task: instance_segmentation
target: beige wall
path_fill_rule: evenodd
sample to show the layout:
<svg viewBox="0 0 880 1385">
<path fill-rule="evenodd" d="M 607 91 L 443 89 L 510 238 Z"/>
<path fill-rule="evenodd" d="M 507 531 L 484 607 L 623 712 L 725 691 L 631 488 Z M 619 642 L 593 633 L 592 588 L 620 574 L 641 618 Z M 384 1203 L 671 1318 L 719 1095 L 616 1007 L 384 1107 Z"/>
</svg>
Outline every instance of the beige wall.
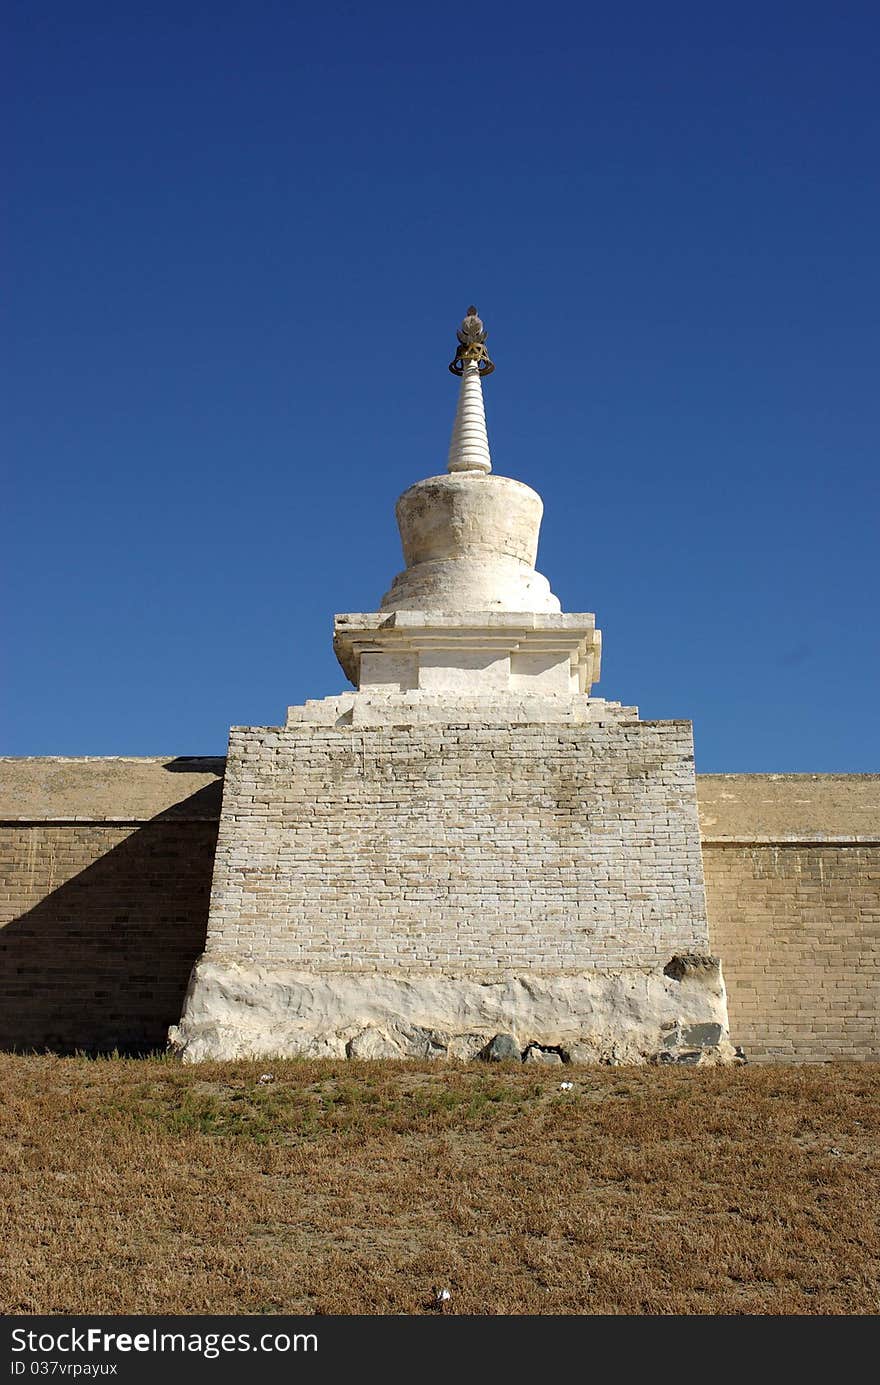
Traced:
<svg viewBox="0 0 880 1385">
<path fill-rule="evenodd" d="M 211 957 L 325 971 L 415 970 L 481 978 L 662 966 L 677 952 L 706 952 L 708 935 L 702 879 L 690 722 L 650 722 L 482 724 L 472 720 L 464 725 L 423 724 L 358 728 L 295 724 L 288 728 L 232 728 L 206 952 Z"/>
<path fill-rule="evenodd" d="M 880 1059 L 880 776 L 875 775 L 698 775 L 698 795 L 712 948 L 722 959 L 728 990 L 732 1036 L 753 1060 Z"/>
<path fill-rule="evenodd" d="M 178 1019 L 189 968 L 203 948 L 224 761 L 165 758 L 0 760 L 0 983 L 0 1046 L 102 1047 L 162 1044 L 166 1025 Z M 880 916 L 880 775 L 700 775 L 697 780 L 712 949 L 722 957 L 729 988 L 733 1037 L 756 1059 L 878 1058 Z"/>
<path fill-rule="evenodd" d="M 224 761 L 165 759 L 0 759 L 0 1047 L 71 1049 L 139 1048 L 163 1045 L 167 1026 L 179 1017 L 190 969 L 204 944 Z"/>
<path fill-rule="evenodd" d="M 697 778 L 700 821 L 704 840 L 725 841 L 841 840 L 845 842 L 862 840 L 880 841 L 880 774 L 699 774 Z"/>
</svg>

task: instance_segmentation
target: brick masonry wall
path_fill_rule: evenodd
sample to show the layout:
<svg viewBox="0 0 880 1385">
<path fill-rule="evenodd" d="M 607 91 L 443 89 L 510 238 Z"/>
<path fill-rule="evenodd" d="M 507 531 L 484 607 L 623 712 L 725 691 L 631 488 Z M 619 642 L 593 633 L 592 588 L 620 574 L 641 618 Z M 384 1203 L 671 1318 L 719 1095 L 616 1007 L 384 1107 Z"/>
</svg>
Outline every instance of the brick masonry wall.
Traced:
<svg viewBox="0 0 880 1385">
<path fill-rule="evenodd" d="M 701 831 L 704 841 L 740 841 L 774 843 L 803 840 L 848 843 L 880 839 L 880 774 L 698 774 L 697 779 Z"/>
<path fill-rule="evenodd" d="M 677 951 L 706 950 L 707 934 L 689 722 L 622 722 L 574 726 L 530 724 L 425 725 L 337 730 L 332 727 L 232 728 L 206 950 L 211 956 L 323 970 L 443 969 L 447 974 L 491 975 L 664 965 Z"/>
<path fill-rule="evenodd" d="M 223 765 L 222 759 L 0 759 L 0 1045 L 71 1047 L 163 1044 L 166 1026 L 178 1019 L 189 969 L 204 945 Z M 734 1037 L 756 1059 L 875 1058 L 880 1056 L 877 1030 L 880 941 L 880 775 L 698 775 L 697 781 L 712 948 L 723 958 Z"/>
<path fill-rule="evenodd" d="M 224 761 L 25 760 L 0 762 L 0 1033 L 0 1047 L 81 1049 L 141 1048 L 164 1045 L 168 1026 L 179 1018 L 189 973 L 204 944 Z M 33 817 L 41 804 L 43 821 Z"/>
<path fill-rule="evenodd" d="M 787 843 L 776 845 L 703 844 L 713 950 L 721 957 L 728 990 L 731 1034 L 752 1060 L 855 1058 L 880 1058 L 880 846 L 825 846 Z"/>
<path fill-rule="evenodd" d="M 880 1059 L 880 775 L 706 775 L 697 777 L 711 943 L 722 959 L 727 983 L 732 1036 L 755 1061 L 854 1059 Z"/>
</svg>

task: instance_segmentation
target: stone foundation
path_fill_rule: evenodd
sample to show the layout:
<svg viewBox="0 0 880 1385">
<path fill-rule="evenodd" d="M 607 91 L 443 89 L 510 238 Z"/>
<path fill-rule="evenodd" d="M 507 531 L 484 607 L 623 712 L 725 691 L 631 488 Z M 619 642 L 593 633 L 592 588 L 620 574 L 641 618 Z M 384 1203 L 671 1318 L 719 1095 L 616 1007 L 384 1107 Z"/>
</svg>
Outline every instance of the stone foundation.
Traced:
<svg viewBox="0 0 880 1385">
<path fill-rule="evenodd" d="M 572 975 L 510 976 L 497 981 L 429 974 L 315 972 L 242 965 L 234 961 L 204 959 L 195 969 L 181 1025 L 171 1030 L 170 1044 L 185 1060 L 290 1057 L 472 1060 L 480 1056 L 581 1063 L 726 1062 L 736 1057 L 728 1040 L 726 995 L 717 958 L 672 958 L 664 971 L 591 972 Z"/>
</svg>

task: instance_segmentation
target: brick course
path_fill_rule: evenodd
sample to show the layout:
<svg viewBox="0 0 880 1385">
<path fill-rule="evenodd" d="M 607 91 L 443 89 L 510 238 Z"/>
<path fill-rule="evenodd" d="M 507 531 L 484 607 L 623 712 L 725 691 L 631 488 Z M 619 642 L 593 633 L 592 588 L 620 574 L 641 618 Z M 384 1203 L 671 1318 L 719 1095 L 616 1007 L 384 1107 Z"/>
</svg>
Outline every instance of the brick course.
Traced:
<svg viewBox="0 0 880 1385">
<path fill-rule="evenodd" d="M 332 727 L 232 728 L 207 946 L 208 956 L 323 970 L 441 969 L 447 974 L 488 975 L 662 966 L 676 951 L 706 951 L 707 931 L 695 796 L 690 722 L 615 722 L 593 725 L 474 723 L 336 729 Z"/>
</svg>

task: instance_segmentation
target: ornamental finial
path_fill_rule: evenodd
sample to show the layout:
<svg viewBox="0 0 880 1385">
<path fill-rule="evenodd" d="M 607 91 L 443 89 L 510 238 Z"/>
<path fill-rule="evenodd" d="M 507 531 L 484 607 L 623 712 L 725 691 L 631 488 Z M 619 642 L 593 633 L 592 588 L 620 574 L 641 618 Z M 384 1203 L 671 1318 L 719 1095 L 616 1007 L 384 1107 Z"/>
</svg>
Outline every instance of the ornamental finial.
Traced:
<svg viewBox="0 0 880 1385">
<path fill-rule="evenodd" d="M 486 346 L 487 333 L 475 307 L 470 305 L 457 333 L 458 343 L 455 356 L 448 369 L 457 376 L 461 376 L 467 363 L 474 362 L 481 376 L 488 375 L 494 371 L 495 367 L 489 356 Z"/>
</svg>

